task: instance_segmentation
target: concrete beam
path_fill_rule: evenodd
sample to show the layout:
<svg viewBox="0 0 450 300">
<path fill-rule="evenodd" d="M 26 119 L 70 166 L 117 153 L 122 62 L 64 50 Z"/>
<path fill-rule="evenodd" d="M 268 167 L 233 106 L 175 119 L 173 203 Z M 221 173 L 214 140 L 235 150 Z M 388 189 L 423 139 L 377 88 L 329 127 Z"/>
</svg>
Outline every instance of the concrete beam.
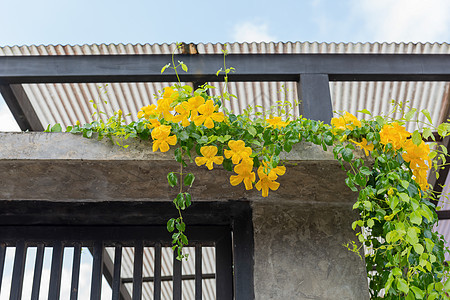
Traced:
<svg viewBox="0 0 450 300">
<path fill-rule="evenodd" d="M 163 153 L 151 151 L 151 143 L 137 140 L 126 141 L 130 146 L 126 149 L 117 146 L 107 139 L 100 141 L 66 133 L 0 133 L 0 199 L 9 200 L 87 201 L 171 201 L 177 192 L 166 184 L 166 172 L 179 171 L 179 165 L 174 160 L 172 152 Z M 334 160 L 332 152 L 325 152 L 319 147 L 305 142 L 285 157 L 293 165 L 287 167 L 287 173 L 279 179 L 281 186 L 279 190 L 271 193 L 270 201 L 332 202 L 334 193 L 342 193 L 348 204 L 354 201 L 354 195 L 344 184 L 345 174 Z M 194 199 L 202 201 L 221 201 L 237 199 L 262 200 L 261 193 L 255 190 L 248 191 L 242 186 L 232 187 L 229 182 L 230 172 L 216 166 L 212 172 L 191 162 L 186 171 L 195 173 L 197 178 L 190 191 Z"/>
</svg>

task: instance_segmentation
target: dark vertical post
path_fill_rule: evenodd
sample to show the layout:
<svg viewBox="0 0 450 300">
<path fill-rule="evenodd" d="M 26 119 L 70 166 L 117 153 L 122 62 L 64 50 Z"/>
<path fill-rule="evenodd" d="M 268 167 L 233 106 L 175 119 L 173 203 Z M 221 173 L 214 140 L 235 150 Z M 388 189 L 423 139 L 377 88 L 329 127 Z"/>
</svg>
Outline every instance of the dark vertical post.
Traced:
<svg viewBox="0 0 450 300">
<path fill-rule="evenodd" d="M 21 84 L 0 84 L 0 92 L 16 120 L 19 126 L 22 131 L 28 130 L 33 131 L 43 131 L 44 129 L 32 105 Z"/>
<path fill-rule="evenodd" d="M 253 233 L 252 212 L 250 207 L 248 207 L 233 220 L 233 235 L 234 271 L 234 279 L 236 300 L 243 300 L 254 299 L 254 281 L 253 276 L 254 254 L 254 240 Z"/>
<path fill-rule="evenodd" d="M 20 300 L 21 298 L 23 282 L 24 270 L 26 254 L 26 249 L 25 244 L 23 240 L 16 242 L 16 249 L 15 254 L 13 271 L 10 296 L 10 300 Z"/>
<path fill-rule="evenodd" d="M 103 245 L 102 241 L 97 241 L 94 243 L 93 252 L 93 268 L 92 272 L 91 291 L 91 300 L 100 300 L 101 298 L 102 273 L 103 261 Z"/>
<path fill-rule="evenodd" d="M 0 243 L 0 292 L 1 290 L 2 280 L 3 276 L 4 264 L 5 260 L 6 250 L 7 249 L 5 244 L 4 243 Z"/>
<path fill-rule="evenodd" d="M 331 120 L 333 111 L 329 85 L 329 79 L 327 74 L 301 74 L 299 83 L 298 84 L 298 100 L 300 101 L 299 108 L 299 112 L 303 117 L 315 120 L 319 120 L 329 124 Z"/>
<path fill-rule="evenodd" d="M 121 266 L 122 250 L 122 246 L 120 245 L 116 245 L 115 249 L 114 260 L 114 266 L 112 286 L 112 300 L 120 300 L 121 277 Z"/>
<path fill-rule="evenodd" d="M 155 261 L 154 266 L 155 264 L 154 271 L 154 299 L 156 300 L 160 300 L 161 298 L 161 244 L 156 242 L 155 247 Z"/>
<path fill-rule="evenodd" d="M 181 300 L 182 296 L 182 265 L 181 261 L 177 259 L 178 252 L 177 250 L 173 252 L 173 299 L 176 300 Z"/>
<path fill-rule="evenodd" d="M 143 242 L 138 240 L 135 244 L 134 259 L 133 283 L 133 300 L 141 300 L 142 296 L 142 283 L 143 279 L 142 275 L 143 269 Z"/>
<path fill-rule="evenodd" d="M 81 245 L 77 243 L 74 247 L 73 261 L 72 268 L 71 288 L 70 293 L 70 300 L 77 300 L 78 298 L 79 275 L 80 271 L 81 255 Z"/>
<path fill-rule="evenodd" d="M 195 300 L 201 300 L 202 298 L 202 248 L 201 244 L 196 244 L 195 249 Z"/>
<path fill-rule="evenodd" d="M 49 292 L 49 299 L 54 300 L 58 300 L 60 296 L 61 276 L 62 270 L 63 250 L 63 246 L 61 241 L 57 241 L 53 246 L 52 257 L 52 261 L 50 277 Z"/>
<path fill-rule="evenodd" d="M 44 249 L 44 244 L 38 244 L 37 247 L 35 262 L 33 281 L 32 287 L 31 300 L 38 300 L 39 298 L 39 294 L 41 282 L 42 269 L 43 265 Z"/>
<path fill-rule="evenodd" d="M 233 299 L 233 286 L 232 255 L 232 251 L 231 230 L 222 238 L 216 242 L 215 251 L 216 249 L 216 299 L 219 300 Z"/>
</svg>

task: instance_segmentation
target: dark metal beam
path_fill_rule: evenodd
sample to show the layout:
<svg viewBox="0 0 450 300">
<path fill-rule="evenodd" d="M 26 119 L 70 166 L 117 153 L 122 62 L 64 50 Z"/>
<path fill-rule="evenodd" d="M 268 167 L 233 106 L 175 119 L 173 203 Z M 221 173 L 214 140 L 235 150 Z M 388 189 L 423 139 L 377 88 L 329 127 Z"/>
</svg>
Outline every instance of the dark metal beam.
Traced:
<svg viewBox="0 0 450 300">
<path fill-rule="evenodd" d="M 332 104 L 329 86 L 329 79 L 327 74 L 301 74 L 299 83 L 298 84 L 299 111 L 302 116 L 309 119 L 318 120 L 330 124 L 333 113 Z"/>
<path fill-rule="evenodd" d="M 229 76 L 229 81 L 299 81 L 299 74 L 328 74 L 331 81 L 450 81 L 450 54 L 288 54 L 231 54 L 226 57 L 227 65 L 235 67 L 235 72 Z M 161 75 L 161 67 L 171 61 L 171 55 L 93 55 L 89 56 L 6 56 L 0 57 L 0 83 L 38 83 L 89 82 L 173 82 L 177 80 L 173 70 L 167 70 Z M 180 73 L 181 81 L 200 82 L 223 81 L 223 75 L 216 77 L 216 72 L 223 64 L 223 55 L 177 55 L 176 59 L 182 61 L 189 66 L 189 71 Z"/>
<path fill-rule="evenodd" d="M 0 84 L 0 92 L 2 96 L 19 126 L 22 131 L 43 131 L 44 129 L 29 99 L 21 84 Z"/>
</svg>

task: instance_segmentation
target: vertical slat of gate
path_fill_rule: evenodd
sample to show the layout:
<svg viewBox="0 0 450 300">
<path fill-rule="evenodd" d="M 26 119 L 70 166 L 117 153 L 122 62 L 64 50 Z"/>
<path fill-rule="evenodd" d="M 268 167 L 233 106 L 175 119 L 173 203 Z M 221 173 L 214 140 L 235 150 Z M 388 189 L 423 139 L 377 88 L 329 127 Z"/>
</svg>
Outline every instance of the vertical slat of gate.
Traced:
<svg viewBox="0 0 450 300">
<path fill-rule="evenodd" d="M 102 241 L 97 241 L 94 243 L 94 247 L 92 252 L 93 254 L 93 265 L 91 285 L 91 300 L 100 300 L 101 298 L 102 273 L 103 261 L 103 245 Z"/>
<path fill-rule="evenodd" d="M 196 244 L 195 249 L 195 300 L 201 300 L 202 298 L 202 247 L 200 244 Z"/>
<path fill-rule="evenodd" d="M 173 299 L 176 300 L 181 300 L 182 296 L 182 276 L 181 261 L 180 261 L 176 258 L 177 256 L 178 251 L 176 250 L 174 251 L 173 252 Z"/>
<path fill-rule="evenodd" d="M 142 286 L 143 256 L 143 242 L 138 240 L 135 244 L 134 259 L 133 283 L 133 300 L 141 300 L 142 296 Z"/>
<path fill-rule="evenodd" d="M 26 253 L 26 249 L 24 241 L 19 241 L 16 243 L 16 247 L 14 263 L 12 278 L 11 291 L 10 296 L 10 300 L 20 300 L 21 298 L 23 282 L 24 269 Z"/>
<path fill-rule="evenodd" d="M 37 247 L 35 262 L 33 281 L 32 287 L 31 300 L 38 300 L 41 282 L 42 269 L 43 265 L 44 251 L 44 245 L 42 244 L 38 244 Z"/>
<path fill-rule="evenodd" d="M 4 243 L 0 243 L 0 292 L 1 290 L 2 281 L 3 275 L 4 266 L 6 250 L 6 245 Z"/>
<path fill-rule="evenodd" d="M 63 249 L 63 246 L 61 241 L 59 241 L 54 244 L 53 248 L 52 257 L 52 261 L 50 277 L 49 291 L 49 295 L 48 299 L 54 300 L 58 300 L 60 297 L 61 275 L 62 271 Z"/>
<path fill-rule="evenodd" d="M 161 298 L 161 244 L 156 242 L 155 247 L 155 261 L 154 266 L 155 264 L 154 271 L 154 300 L 160 300 Z"/>
<path fill-rule="evenodd" d="M 230 232 L 217 242 L 215 247 L 216 253 L 216 300 L 224 300 L 233 299 L 233 288 L 232 265 L 232 251 L 231 232 Z"/>
<path fill-rule="evenodd" d="M 77 300 L 78 298 L 79 275 L 80 271 L 81 255 L 81 245 L 77 243 L 74 247 L 73 261 L 72 268 L 71 288 L 70 293 L 70 300 Z"/>
<path fill-rule="evenodd" d="M 112 300 L 120 300 L 121 275 L 121 266 L 122 250 L 122 246 L 118 244 L 115 248 L 114 263 L 113 279 L 112 286 Z"/>
</svg>

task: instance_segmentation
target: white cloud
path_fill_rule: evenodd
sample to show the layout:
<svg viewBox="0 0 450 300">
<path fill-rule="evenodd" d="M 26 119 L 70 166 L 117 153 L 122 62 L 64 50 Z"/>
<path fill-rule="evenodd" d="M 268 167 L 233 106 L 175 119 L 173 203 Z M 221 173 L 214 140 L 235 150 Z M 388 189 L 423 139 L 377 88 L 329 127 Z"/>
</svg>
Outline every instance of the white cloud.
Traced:
<svg viewBox="0 0 450 300">
<path fill-rule="evenodd" d="M 265 23 L 258 23 L 248 21 L 241 23 L 234 25 L 233 39 L 238 42 L 268 42 L 276 40 L 275 36 L 269 34 L 268 25 Z"/>
<path fill-rule="evenodd" d="M 363 20 L 373 39 L 377 41 L 396 42 L 448 42 L 450 37 L 449 33 L 450 27 L 450 18 L 447 17 L 450 10 L 450 1 L 446 0 L 375 0 L 353 0 L 353 7 Z"/>
<path fill-rule="evenodd" d="M 9 109 L 6 105 L 1 105 L 0 103 L 0 132 L 9 131 L 20 131 L 20 129 L 12 115 Z"/>
</svg>

